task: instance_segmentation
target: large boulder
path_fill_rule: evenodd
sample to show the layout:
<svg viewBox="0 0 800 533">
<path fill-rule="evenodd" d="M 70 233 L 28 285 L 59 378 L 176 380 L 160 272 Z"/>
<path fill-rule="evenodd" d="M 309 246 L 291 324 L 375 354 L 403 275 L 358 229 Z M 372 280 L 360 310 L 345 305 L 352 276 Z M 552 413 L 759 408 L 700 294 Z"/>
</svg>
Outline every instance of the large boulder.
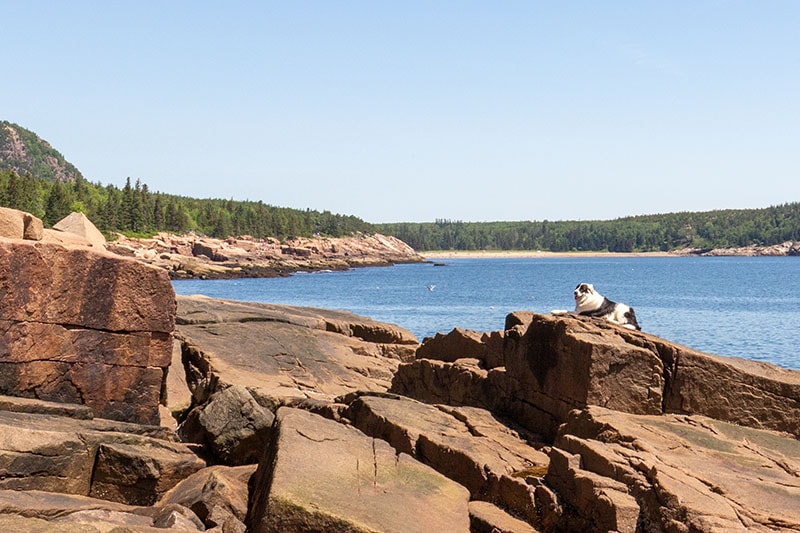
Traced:
<svg viewBox="0 0 800 533">
<path fill-rule="evenodd" d="M 185 420 L 178 429 L 179 435 L 186 441 L 205 445 L 217 462 L 231 466 L 257 463 L 270 438 L 270 432 L 274 419 L 273 413 L 259 404 L 246 389 L 240 385 L 234 385 L 218 391 L 211 395 L 207 402 L 192 409 Z"/>
<path fill-rule="evenodd" d="M 43 224 L 40 219 L 28 213 L 14 209 L 4 207 L 0 207 L 0 237 L 14 239 L 23 239 L 37 241 L 43 240 Z"/>
<path fill-rule="evenodd" d="M 283 407 L 278 411 L 275 440 L 260 463 L 255 478 L 248 527 L 254 533 L 270 531 L 419 531 L 464 532 L 469 530 L 468 493 L 466 489 L 403 453 L 398 453 L 384 441 L 369 437 L 353 428 L 301 410 Z"/>
<path fill-rule="evenodd" d="M 338 396 L 357 391 L 387 391 L 395 370 L 401 361 L 412 359 L 418 342 L 411 333 L 396 326 L 382 323 L 341 311 L 216 300 L 204 297 L 179 297 L 177 334 L 183 339 L 183 360 L 188 369 L 188 382 L 198 404 L 203 404 L 214 391 L 235 384 L 245 387 L 261 405 L 272 406 L 308 399 L 331 401 Z"/>
<path fill-rule="evenodd" d="M 0 358 L 5 370 L 0 376 L 0 393 L 55 401 L 86 404 L 92 408 L 96 416 L 156 425 L 159 420 L 158 408 L 166 370 L 170 363 L 176 306 L 174 292 L 166 273 L 135 261 L 81 247 L 68 247 L 52 244 L 36 244 L 29 241 L 0 239 L 0 291 L 3 301 L 0 311 Z"/>
<path fill-rule="evenodd" d="M 69 215 L 53 225 L 53 229 L 59 231 L 77 235 L 84 239 L 92 246 L 102 248 L 106 245 L 106 240 L 104 236 L 88 218 L 82 212 L 72 212 Z"/>
</svg>

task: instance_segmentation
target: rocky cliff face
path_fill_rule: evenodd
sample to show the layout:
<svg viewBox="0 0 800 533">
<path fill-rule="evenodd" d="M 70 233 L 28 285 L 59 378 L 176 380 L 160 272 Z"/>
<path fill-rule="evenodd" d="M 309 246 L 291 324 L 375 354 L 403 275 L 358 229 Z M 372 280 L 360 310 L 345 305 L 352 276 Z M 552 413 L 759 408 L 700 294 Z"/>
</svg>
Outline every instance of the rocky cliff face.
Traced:
<svg viewBox="0 0 800 533">
<path fill-rule="evenodd" d="M 64 157 L 48 143 L 32 132 L 15 124 L 0 120 L 0 170 L 8 169 L 13 170 L 19 174 L 28 173 L 32 175 L 46 177 L 58 181 L 73 181 L 82 176 L 76 167 L 64 159 Z"/>
<path fill-rule="evenodd" d="M 170 362 L 175 311 L 175 298 L 167 274 L 134 261 L 80 247 L 73 248 L 24 240 L 0 239 L 0 359 L 3 369 L 0 379 L 0 392 L 46 400 L 87 404 L 101 417 L 150 424 L 159 423 L 158 406 L 165 374 Z"/>
<path fill-rule="evenodd" d="M 800 373 L 768 365 L 700 353 L 657 337 L 586 317 L 540 315 L 523 311 L 508 316 L 503 330 L 483 333 L 456 329 L 418 344 L 413 335 L 399 327 L 338 311 L 181 297 L 175 301 L 162 270 L 79 246 L 40 241 L 0 239 L 0 321 L 4 329 L 0 350 L 0 408 L 0 530 L 7 531 L 321 531 L 649 531 L 800 531 Z M 120 421 L 159 422 L 153 406 L 162 401 L 160 426 Z"/>
</svg>

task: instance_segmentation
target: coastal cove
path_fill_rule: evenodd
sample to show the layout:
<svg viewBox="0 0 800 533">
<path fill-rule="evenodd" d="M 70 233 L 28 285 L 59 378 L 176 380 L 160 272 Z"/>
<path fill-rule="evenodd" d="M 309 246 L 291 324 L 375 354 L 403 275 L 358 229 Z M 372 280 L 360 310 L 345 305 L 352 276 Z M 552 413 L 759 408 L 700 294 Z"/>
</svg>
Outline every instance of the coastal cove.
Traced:
<svg viewBox="0 0 800 533">
<path fill-rule="evenodd" d="M 502 329 L 506 314 L 523 309 L 547 314 L 551 309 L 572 309 L 571 290 L 580 282 L 589 282 L 610 299 L 633 305 L 644 331 L 704 352 L 774 363 L 787 368 L 800 369 L 796 340 L 800 334 L 800 295 L 787 288 L 800 273 L 800 262 L 789 257 L 735 257 L 615 256 L 524 257 L 513 255 L 470 257 L 427 256 L 429 263 L 351 269 L 343 272 L 317 272 L 270 279 L 197 280 L 172 281 L 177 294 L 200 294 L 220 298 L 347 310 L 380 321 L 394 323 L 412 331 L 420 339 L 457 328 L 489 331 Z"/>
</svg>

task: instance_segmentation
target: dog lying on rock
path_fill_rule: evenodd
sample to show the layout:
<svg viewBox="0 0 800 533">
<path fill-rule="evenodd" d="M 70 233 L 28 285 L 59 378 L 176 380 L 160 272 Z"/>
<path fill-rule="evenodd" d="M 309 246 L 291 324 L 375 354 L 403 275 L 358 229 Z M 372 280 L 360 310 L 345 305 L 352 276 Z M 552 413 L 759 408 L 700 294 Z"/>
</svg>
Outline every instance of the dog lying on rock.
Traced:
<svg viewBox="0 0 800 533">
<path fill-rule="evenodd" d="M 588 316 L 602 318 L 614 323 L 630 329 L 641 330 L 633 308 L 625 304 L 612 301 L 605 297 L 595 290 L 592 284 L 586 283 L 579 283 L 573 292 L 576 305 L 574 313 L 583 316 Z M 551 314 L 560 315 L 567 314 L 570 312 L 563 310 L 553 310 Z"/>
</svg>

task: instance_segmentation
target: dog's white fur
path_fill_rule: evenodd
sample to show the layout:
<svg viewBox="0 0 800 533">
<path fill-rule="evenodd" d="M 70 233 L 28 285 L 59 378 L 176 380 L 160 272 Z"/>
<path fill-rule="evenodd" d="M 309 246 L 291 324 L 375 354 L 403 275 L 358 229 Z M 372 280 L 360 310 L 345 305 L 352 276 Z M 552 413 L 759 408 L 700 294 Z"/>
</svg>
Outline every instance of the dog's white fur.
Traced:
<svg viewBox="0 0 800 533">
<path fill-rule="evenodd" d="M 625 304 L 614 302 L 608 299 L 595 290 L 592 284 L 584 283 L 580 283 L 573 292 L 576 306 L 574 313 L 581 315 L 603 318 L 611 322 L 630 329 L 640 330 L 633 308 Z M 552 313 L 557 315 L 564 314 L 568 314 L 568 311 L 560 310 L 553 310 Z"/>
</svg>

